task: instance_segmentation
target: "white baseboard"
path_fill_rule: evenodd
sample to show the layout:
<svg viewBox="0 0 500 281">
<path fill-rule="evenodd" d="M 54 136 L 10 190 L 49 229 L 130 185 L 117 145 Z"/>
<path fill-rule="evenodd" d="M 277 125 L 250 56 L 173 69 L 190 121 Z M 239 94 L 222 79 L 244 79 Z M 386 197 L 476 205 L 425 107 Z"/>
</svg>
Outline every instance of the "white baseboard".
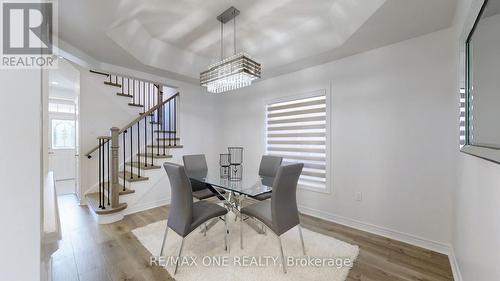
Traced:
<svg viewBox="0 0 500 281">
<path fill-rule="evenodd" d="M 123 211 L 125 215 L 131 214 L 151 209 L 158 207 L 164 206 L 170 204 L 170 198 L 160 200 L 131 206 L 128 207 Z"/>
<path fill-rule="evenodd" d="M 442 254 L 447 255 L 449 259 L 455 281 L 462 281 L 461 273 L 452 246 L 448 244 L 427 239 L 414 235 L 371 224 L 355 220 L 341 216 L 315 209 L 303 206 L 298 206 L 301 213 L 319 218 L 328 221 L 347 226 L 356 229 L 378 235 L 388 238 L 406 243 Z"/>
<path fill-rule="evenodd" d="M 449 255 L 451 249 L 451 245 L 440 242 L 438 242 L 427 239 L 410 234 L 371 224 L 336 215 L 304 206 L 299 206 L 299 209 L 302 213 L 320 218 L 329 221 L 350 227 L 367 232 L 403 242 L 440 253 L 447 255 Z"/>
<path fill-rule="evenodd" d="M 458 262 L 454 253 L 453 248 L 451 252 L 449 255 L 450 264 L 452 269 L 454 280 L 455 281 L 461 281 L 463 280 L 462 277 Z"/>
</svg>

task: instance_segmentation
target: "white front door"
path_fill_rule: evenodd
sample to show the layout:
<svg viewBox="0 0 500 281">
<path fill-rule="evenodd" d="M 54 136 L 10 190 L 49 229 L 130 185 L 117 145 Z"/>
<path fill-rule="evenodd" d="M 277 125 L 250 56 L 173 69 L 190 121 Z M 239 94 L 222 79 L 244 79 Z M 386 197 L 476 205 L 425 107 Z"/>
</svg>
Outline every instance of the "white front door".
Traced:
<svg viewBox="0 0 500 281">
<path fill-rule="evenodd" d="M 49 170 L 53 171 L 56 182 L 57 190 L 59 194 L 75 193 L 76 177 L 76 124 L 74 115 L 49 114 Z"/>
</svg>

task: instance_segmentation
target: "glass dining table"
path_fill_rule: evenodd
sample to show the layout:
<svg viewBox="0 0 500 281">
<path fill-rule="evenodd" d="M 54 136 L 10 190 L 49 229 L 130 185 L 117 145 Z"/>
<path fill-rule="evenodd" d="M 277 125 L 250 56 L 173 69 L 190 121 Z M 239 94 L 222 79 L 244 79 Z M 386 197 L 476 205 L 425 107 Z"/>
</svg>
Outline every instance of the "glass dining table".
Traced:
<svg viewBox="0 0 500 281">
<path fill-rule="evenodd" d="M 192 180 L 207 184 L 212 187 L 211 189 L 218 194 L 218 198 L 222 200 L 226 206 L 231 211 L 236 215 L 235 220 L 240 216 L 240 210 L 242 206 L 242 202 L 245 198 L 252 197 L 270 192 L 272 192 L 272 186 L 274 181 L 274 177 L 262 177 L 258 175 L 257 171 L 253 171 L 245 169 L 243 171 L 241 179 L 235 180 L 221 177 L 220 169 L 209 169 L 205 172 L 188 173 L 188 177 Z M 245 220 L 250 226 L 260 233 L 264 232 L 263 228 L 259 228 L 253 223 L 247 220 Z M 220 190 L 224 190 L 225 192 L 220 192 Z"/>
</svg>

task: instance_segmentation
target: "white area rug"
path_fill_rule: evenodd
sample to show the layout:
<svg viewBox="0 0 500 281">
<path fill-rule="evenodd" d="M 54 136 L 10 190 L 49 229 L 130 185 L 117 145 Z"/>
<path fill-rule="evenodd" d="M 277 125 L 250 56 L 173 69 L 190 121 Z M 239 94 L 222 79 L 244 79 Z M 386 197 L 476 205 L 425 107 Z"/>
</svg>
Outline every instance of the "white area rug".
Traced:
<svg viewBox="0 0 500 281">
<path fill-rule="evenodd" d="M 290 262 L 287 267 L 287 274 L 283 273 L 280 264 L 280 256 L 278 240 L 275 235 L 268 230 L 266 234 L 259 234 L 245 223 L 243 232 L 244 249 L 240 250 L 239 221 L 234 223 L 234 217 L 229 222 L 231 250 L 229 254 L 224 250 L 224 222 L 220 221 L 209 230 L 205 238 L 198 228 L 186 238 L 182 255 L 184 264 L 180 264 L 176 276 L 173 275 L 174 267 L 174 259 L 177 255 L 182 238 L 169 228 L 164 255 L 168 272 L 178 281 L 211 280 L 223 281 L 244 280 L 314 280 L 345 281 L 351 267 L 359 252 L 359 247 L 338 240 L 303 228 L 304 240 L 308 257 L 303 257 L 298 228 L 292 229 L 282 236 L 283 246 L 286 258 Z M 153 256 L 158 256 L 166 223 L 166 219 L 131 231 Z M 319 264 L 310 264 L 311 260 Z M 194 258 L 196 265 L 192 264 Z"/>
</svg>

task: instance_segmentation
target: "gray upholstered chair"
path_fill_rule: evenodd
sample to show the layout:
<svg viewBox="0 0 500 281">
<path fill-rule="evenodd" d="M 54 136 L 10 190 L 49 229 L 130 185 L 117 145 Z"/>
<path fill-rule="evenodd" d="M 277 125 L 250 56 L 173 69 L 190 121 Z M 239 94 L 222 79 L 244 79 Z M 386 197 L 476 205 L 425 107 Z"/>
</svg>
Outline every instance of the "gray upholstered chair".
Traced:
<svg viewBox="0 0 500 281">
<path fill-rule="evenodd" d="M 205 155 L 202 154 L 198 155 L 183 155 L 183 161 L 187 174 L 200 174 L 207 173 L 208 171 Z M 208 184 L 192 180 L 191 182 L 193 193 L 193 195 L 196 199 L 201 200 L 207 199 L 219 195 L 212 186 L 208 185 Z M 224 191 L 219 191 L 219 193 L 224 193 Z"/>
<path fill-rule="evenodd" d="M 276 177 L 277 172 L 282 162 L 283 157 L 263 155 L 265 156 L 262 156 L 259 168 L 259 176 L 268 178 L 272 178 Z M 260 194 L 256 196 L 252 196 L 251 198 L 260 201 L 266 200 L 272 197 L 272 192 L 268 192 L 266 193 Z"/>
<path fill-rule="evenodd" d="M 241 209 L 240 224 L 240 246 L 243 250 L 243 216 L 253 217 L 265 224 L 270 230 L 276 234 L 278 238 L 281 254 L 282 267 L 285 274 L 286 270 L 283 248 L 281 241 L 281 235 L 297 225 L 303 250 L 303 254 L 306 255 L 305 247 L 302 232 L 300 225 L 299 216 L 296 199 L 296 195 L 297 183 L 304 165 L 301 163 L 283 166 L 279 168 L 273 184 L 273 190 L 271 200 L 262 201 L 245 207 Z"/>
<path fill-rule="evenodd" d="M 225 249 L 229 252 L 229 234 L 227 226 L 227 209 L 216 204 L 205 201 L 201 201 L 193 202 L 192 191 L 190 181 L 183 166 L 176 164 L 167 162 L 163 164 L 169 179 L 171 186 L 171 201 L 167 224 L 161 246 L 160 255 L 162 257 L 169 227 L 183 238 L 182 240 L 178 255 L 179 258 L 176 264 L 174 274 L 177 272 L 178 265 L 182 251 L 184 239 L 188 235 L 199 226 L 211 219 L 223 217 L 226 226 L 225 243 Z"/>
</svg>

